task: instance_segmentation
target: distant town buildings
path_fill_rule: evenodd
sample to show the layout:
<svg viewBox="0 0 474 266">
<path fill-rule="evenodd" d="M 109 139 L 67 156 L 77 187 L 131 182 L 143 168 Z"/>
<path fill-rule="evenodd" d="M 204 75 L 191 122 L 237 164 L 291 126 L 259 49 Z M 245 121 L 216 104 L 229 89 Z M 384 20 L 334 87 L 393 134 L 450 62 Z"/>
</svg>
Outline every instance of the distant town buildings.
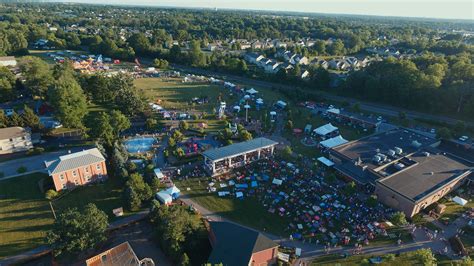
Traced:
<svg viewBox="0 0 474 266">
<path fill-rule="evenodd" d="M 46 162 L 45 165 L 49 175 L 52 177 L 56 191 L 73 188 L 77 186 L 85 185 L 94 182 L 100 181 L 107 177 L 107 171 L 105 161 L 105 159 L 101 153 L 96 147 L 91 149 L 62 156 L 55 160 Z"/>
<path fill-rule="evenodd" d="M 33 148 L 30 132 L 25 129 L 21 127 L 9 127 L 0 129 L 0 154 L 6 154 L 24 151 L 26 151 Z"/>
</svg>

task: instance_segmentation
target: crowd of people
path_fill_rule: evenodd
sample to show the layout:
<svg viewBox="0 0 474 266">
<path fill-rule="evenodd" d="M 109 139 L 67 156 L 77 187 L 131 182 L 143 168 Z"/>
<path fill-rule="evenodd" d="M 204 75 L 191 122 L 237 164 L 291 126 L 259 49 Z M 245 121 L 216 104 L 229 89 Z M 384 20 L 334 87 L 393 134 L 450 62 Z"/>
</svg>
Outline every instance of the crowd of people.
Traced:
<svg viewBox="0 0 474 266">
<path fill-rule="evenodd" d="M 346 183 L 338 180 L 326 181 L 325 176 L 326 171 L 321 168 L 311 167 L 304 167 L 296 163 L 289 163 L 268 158 L 246 166 L 229 175 L 225 180 L 210 182 L 214 184 L 220 182 L 219 195 L 243 197 L 251 197 L 265 206 L 269 212 L 273 213 L 289 220 L 287 231 L 292 239 L 325 243 L 329 246 L 340 244 L 346 245 L 357 243 L 368 245 L 370 241 L 379 236 L 388 237 L 387 228 L 392 225 L 386 222 L 394 211 L 377 203 L 376 206 L 367 206 L 367 195 L 363 193 L 345 193 Z"/>
</svg>

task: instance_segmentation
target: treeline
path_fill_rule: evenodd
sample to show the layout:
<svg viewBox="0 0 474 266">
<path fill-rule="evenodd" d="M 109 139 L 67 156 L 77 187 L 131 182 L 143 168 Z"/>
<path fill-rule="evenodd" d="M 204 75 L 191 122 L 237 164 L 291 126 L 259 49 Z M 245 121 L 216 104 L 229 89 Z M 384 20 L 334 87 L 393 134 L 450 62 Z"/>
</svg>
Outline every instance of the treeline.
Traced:
<svg viewBox="0 0 474 266">
<path fill-rule="evenodd" d="M 387 103 L 392 105 L 435 113 L 449 114 L 471 119 L 474 115 L 474 66 L 471 60 L 471 56 L 467 54 L 461 54 L 454 56 L 441 56 L 427 53 L 422 56 L 411 60 L 397 60 L 392 58 L 379 62 L 375 62 L 362 71 L 353 72 L 341 90 L 343 94 L 370 101 Z"/>
<path fill-rule="evenodd" d="M 308 53 L 322 55 L 338 55 L 358 52 L 368 46 L 385 46 L 389 44 L 389 39 L 396 39 L 407 48 L 414 48 L 419 51 L 430 49 L 434 51 L 461 52 L 469 48 L 458 39 L 463 38 L 461 34 L 440 34 L 438 28 L 456 27 L 468 30 L 473 28 L 469 24 L 424 22 L 412 20 L 404 21 L 390 19 L 365 19 L 358 17 L 350 17 L 312 16 L 307 19 L 295 16 L 269 16 L 248 12 L 224 11 L 216 12 L 201 10 L 143 8 L 121 8 L 109 6 L 46 4 L 11 4 L 2 6 L 0 13 L 0 54 L 27 53 L 26 48 L 40 38 L 48 40 L 50 45 L 59 48 L 75 49 L 85 45 L 92 51 L 122 59 L 130 59 L 137 55 L 156 55 L 170 49 L 176 40 L 181 46 L 188 41 L 199 40 L 202 48 L 214 40 L 228 41 L 236 39 L 258 40 L 271 39 L 285 39 L 295 41 L 308 37 L 317 40 L 313 47 L 306 49 Z M 233 50 L 238 49 L 238 43 L 231 44 L 228 42 L 223 44 Z M 331 43 L 324 42 L 331 38 Z"/>
</svg>

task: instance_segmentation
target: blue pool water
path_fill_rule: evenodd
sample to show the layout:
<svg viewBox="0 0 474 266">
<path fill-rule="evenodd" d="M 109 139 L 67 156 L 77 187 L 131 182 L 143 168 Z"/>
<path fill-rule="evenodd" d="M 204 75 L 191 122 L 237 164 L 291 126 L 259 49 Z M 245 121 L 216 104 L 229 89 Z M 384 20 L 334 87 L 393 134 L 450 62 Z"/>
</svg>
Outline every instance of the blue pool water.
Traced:
<svg viewBox="0 0 474 266">
<path fill-rule="evenodd" d="M 150 151 L 152 148 L 153 143 L 155 142 L 155 138 L 151 137 L 136 137 L 138 138 L 133 138 L 125 141 L 124 143 L 126 148 L 129 153 L 138 153 Z"/>
</svg>

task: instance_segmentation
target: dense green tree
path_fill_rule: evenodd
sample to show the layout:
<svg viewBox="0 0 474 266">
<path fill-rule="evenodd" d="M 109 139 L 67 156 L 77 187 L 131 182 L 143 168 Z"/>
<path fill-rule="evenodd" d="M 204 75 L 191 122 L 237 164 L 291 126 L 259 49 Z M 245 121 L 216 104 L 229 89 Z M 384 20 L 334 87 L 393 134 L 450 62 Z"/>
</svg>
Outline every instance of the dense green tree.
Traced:
<svg viewBox="0 0 474 266">
<path fill-rule="evenodd" d="M 51 103 L 55 108 L 55 116 L 65 127 L 76 128 L 84 128 L 83 121 L 84 118 L 88 113 L 86 97 L 82 89 L 74 77 L 70 74 L 68 70 L 60 71 L 58 78 L 51 87 L 48 92 L 49 99 Z"/>
<path fill-rule="evenodd" d="M 112 126 L 114 134 L 115 139 L 118 139 L 121 133 L 125 130 L 130 128 L 131 124 L 129 119 L 123 114 L 118 110 L 113 110 L 110 114 L 110 125 Z"/>
<path fill-rule="evenodd" d="M 397 226 L 402 226 L 407 224 L 408 223 L 406 219 L 406 217 L 404 213 L 400 211 L 396 212 L 395 212 L 390 219 L 391 222 Z"/>
<path fill-rule="evenodd" d="M 8 126 L 9 122 L 8 118 L 5 114 L 3 110 L 0 109 L 0 128 L 4 128 Z"/>
<path fill-rule="evenodd" d="M 13 99 L 15 95 L 14 87 L 15 85 L 15 76 L 8 68 L 1 66 L 0 67 L 0 102 L 8 101 Z"/>
<path fill-rule="evenodd" d="M 69 208 L 60 213 L 58 217 L 54 222 L 52 230 L 47 233 L 47 243 L 50 244 L 54 251 L 54 255 L 57 256 L 64 254 L 75 254 L 94 247 L 102 241 L 106 240 L 105 232 L 108 226 L 108 219 L 106 214 L 100 210 L 93 203 L 87 204 L 81 213 L 77 208 Z"/>
<path fill-rule="evenodd" d="M 160 240 L 165 252 L 175 261 L 179 261 L 184 251 L 184 246 L 187 240 L 188 242 L 196 234 L 202 225 L 199 216 L 190 213 L 186 207 L 177 205 L 168 206 L 164 205 L 160 206 L 158 202 L 154 201 L 150 216 L 150 220 L 156 227 L 157 233 L 161 236 Z"/>
<path fill-rule="evenodd" d="M 21 58 L 19 65 L 21 71 L 24 75 L 25 81 L 25 85 L 30 91 L 33 96 L 45 97 L 47 93 L 48 89 L 53 83 L 53 78 L 52 73 L 48 65 L 44 61 L 37 57 L 32 57 L 29 56 Z"/>
<path fill-rule="evenodd" d="M 189 128 L 189 123 L 184 120 L 183 120 L 179 122 L 179 129 L 182 131 L 187 131 Z"/>
<path fill-rule="evenodd" d="M 35 114 L 33 110 L 27 106 L 25 106 L 23 112 L 21 116 L 21 118 L 23 121 L 23 125 L 30 128 L 35 131 L 39 130 L 42 127 L 40 121 L 39 117 Z"/>
<path fill-rule="evenodd" d="M 8 117 L 8 126 L 11 127 L 22 127 L 24 126 L 24 122 L 20 115 L 16 112 L 13 113 L 13 114 Z"/>
<path fill-rule="evenodd" d="M 114 141 L 116 139 L 115 130 L 111 124 L 111 118 L 108 114 L 104 112 L 100 112 L 93 120 L 93 124 L 89 126 L 91 127 L 90 135 L 95 139 L 101 140 L 105 142 L 106 144 L 110 146 Z"/>
<path fill-rule="evenodd" d="M 127 200 L 131 200 L 134 202 L 129 202 L 130 210 L 136 210 L 140 207 L 142 202 L 146 201 L 152 198 L 153 194 L 152 190 L 148 184 L 144 182 L 143 176 L 137 173 L 132 173 L 126 183 L 126 187 L 128 192 Z"/>
</svg>

